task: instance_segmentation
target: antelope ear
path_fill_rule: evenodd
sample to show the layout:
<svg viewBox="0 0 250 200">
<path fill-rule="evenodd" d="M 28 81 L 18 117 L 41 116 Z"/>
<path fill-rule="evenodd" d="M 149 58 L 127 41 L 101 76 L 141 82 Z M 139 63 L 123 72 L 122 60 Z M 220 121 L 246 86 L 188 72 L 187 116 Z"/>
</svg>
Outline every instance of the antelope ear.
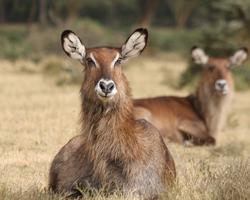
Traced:
<svg viewBox="0 0 250 200">
<path fill-rule="evenodd" d="M 64 51 L 68 56 L 72 58 L 81 61 L 79 62 L 83 62 L 84 56 L 85 58 L 86 50 L 84 46 L 81 42 L 81 41 L 78 37 L 73 31 L 69 30 L 66 30 L 62 32 L 61 37 L 61 41 L 62 47 Z"/>
<path fill-rule="evenodd" d="M 193 60 L 196 64 L 200 64 L 204 65 L 207 64 L 209 57 L 204 51 L 204 50 L 196 46 L 193 46 L 191 50 L 191 56 Z"/>
<path fill-rule="evenodd" d="M 148 34 L 148 33 L 147 29 L 142 28 L 138 28 L 140 29 L 137 29 L 131 34 L 123 45 L 121 49 L 121 56 L 123 60 L 126 60 L 130 58 L 135 57 L 141 54 L 141 53 L 145 48 L 147 44 Z"/>
<path fill-rule="evenodd" d="M 233 66 L 239 66 L 247 59 L 248 55 L 248 49 L 245 47 L 244 47 L 240 49 L 235 52 L 233 56 L 230 57 L 230 65 Z"/>
</svg>

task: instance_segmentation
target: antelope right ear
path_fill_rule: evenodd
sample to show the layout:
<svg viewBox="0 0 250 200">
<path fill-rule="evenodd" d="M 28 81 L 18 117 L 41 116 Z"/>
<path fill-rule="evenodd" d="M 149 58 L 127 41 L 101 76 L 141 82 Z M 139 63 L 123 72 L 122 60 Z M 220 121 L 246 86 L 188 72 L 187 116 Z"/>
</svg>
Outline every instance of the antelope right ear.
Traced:
<svg viewBox="0 0 250 200">
<path fill-rule="evenodd" d="M 245 47 L 244 47 L 240 49 L 235 52 L 233 56 L 230 57 L 230 65 L 233 66 L 239 66 L 247 59 L 248 55 L 248 49 Z"/>
<path fill-rule="evenodd" d="M 135 57 L 141 54 L 141 53 L 145 48 L 147 44 L 148 34 L 148 33 L 147 29 L 142 28 L 138 28 L 140 29 L 137 29 L 131 34 L 123 45 L 121 49 L 121 55 L 123 60 L 126 60 L 130 58 Z"/>
<path fill-rule="evenodd" d="M 200 64 L 204 65 L 207 64 L 209 58 L 204 51 L 204 50 L 196 46 L 193 46 L 191 50 L 191 56 L 193 60 L 196 64 Z"/>
<path fill-rule="evenodd" d="M 85 57 L 86 53 L 86 49 L 79 38 L 73 31 L 69 30 L 66 30 L 62 32 L 61 37 L 61 41 L 62 47 L 64 51 L 68 56 L 72 58 L 81 61 L 79 62 L 83 62 L 83 60 Z"/>
</svg>

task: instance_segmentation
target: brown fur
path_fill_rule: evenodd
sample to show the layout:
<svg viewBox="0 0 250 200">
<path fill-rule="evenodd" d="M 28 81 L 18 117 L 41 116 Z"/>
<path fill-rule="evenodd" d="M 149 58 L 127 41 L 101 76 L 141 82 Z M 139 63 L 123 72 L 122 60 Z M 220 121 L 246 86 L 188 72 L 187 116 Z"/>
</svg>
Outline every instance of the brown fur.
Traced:
<svg viewBox="0 0 250 200">
<path fill-rule="evenodd" d="M 92 53 L 98 62 L 99 67 L 91 67 L 86 63 L 84 80 L 81 88 L 82 110 L 81 114 L 82 130 L 81 135 L 72 138 L 59 152 L 54 159 L 51 166 L 50 173 L 49 188 L 56 192 L 67 192 L 77 196 L 77 187 L 97 189 L 105 188 L 109 193 L 116 189 L 120 190 L 125 195 L 135 194 L 148 199 L 156 197 L 167 189 L 168 184 L 174 180 L 176 174 L 174 162 L 157 129 L 144 120 L 135 120 L 133 114 L 134 110 L 129 87 L 128 82 L 122 71 L 121 65 L 110 69 L 110 64 L 117 53 L 120 53 L 120 49 L 112 48 L 94 48 L 87 49 L 86 58 Z M 94 88 L 98 80 L 103 77 L 110 78 L 115 82 L 118 91 L 114 98 L 108 102 L 102 102 L 96 95 Z"/>
<path fill-rule="evenodd" d="M 140 99 L 134 100 L 134 105 L 137 107 L 136 112 L 136 118 L 143 118 L 147 120 L 160 130 L 161 134 L 167 143 L 168 140 L 180 143 L 184 143 L 189 144 L 189 142 L 195 145 L 204 145 L 215 144 L 215 137 L 221 128 L 224 120 L 226 108 L 227 108 L 233 93 L 233 81 L 229 67 L 229 60 L 226 58 L 209 58 L 207 65 L 203 70 L 200 82 L 197 88 L 196 94 L 185 97 L 168 96 L 152 98 Z M 228 82 L 230 93 L 224 96 L 216 91 L 214 86 L 217 79 L 224 79 Z"/>
</svg>

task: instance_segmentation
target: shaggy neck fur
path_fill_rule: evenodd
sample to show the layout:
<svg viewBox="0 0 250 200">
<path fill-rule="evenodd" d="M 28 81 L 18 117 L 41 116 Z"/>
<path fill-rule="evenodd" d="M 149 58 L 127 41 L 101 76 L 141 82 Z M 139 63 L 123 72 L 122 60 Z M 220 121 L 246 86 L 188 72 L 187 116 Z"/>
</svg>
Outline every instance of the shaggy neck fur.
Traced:
<svg viewBox="0 0 250 200">
<path fill-rule="evenodd" d="M 90 148 L 90 152 L 96 155 L 93 157 L 100 156 L 100 159 L 109 159 L 113 160 L 122 159 L 122 160 L 126 159 L 130 160 L 135 159 L 139 156 L 137 152 L 139 147 L 137 139 L 135 133 L 135 122 L 133 114 L 133 106 L 132 101 L 130 95 L 130 89 L 127 89 L 125 96 L 121 98 L 115 103 L 104 103 L 99 100 L 94 100 L 90 98 L 82 91 L 82 133 L 88 143 Z"/>
<path fill-rule="evenodd" d="M 209 85 L 202 83 L 198 88 L 196 93 L 196 97 L 195 106 L 202 119 L 204 120 L 210 135 L 212 136 L 216 136 L 217 134 L 222 128 L 225 121 L 227 108 L 231 101 L 233 94 L 233 90 L 230 91 L 226 96 L 217 94 L 209 88 Z"/>
</svg>

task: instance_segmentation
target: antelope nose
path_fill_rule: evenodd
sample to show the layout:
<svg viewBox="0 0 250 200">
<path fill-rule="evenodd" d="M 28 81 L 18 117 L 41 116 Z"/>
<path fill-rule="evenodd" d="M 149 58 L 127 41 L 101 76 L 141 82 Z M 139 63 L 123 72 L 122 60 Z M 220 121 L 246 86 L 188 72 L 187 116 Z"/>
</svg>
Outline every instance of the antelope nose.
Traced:
<svg viewBox="0 0 250 200">
<path fill-rule="evenodd" d="M 218 79 L 220 80 L 217 80 L 215 84 L 215 88 L 218 90 L 223 90 L 227 89 L 227 81 L 223 79 Z"/>
<path fill-rule="evenodd" d="M 112 92 L 114 90 L 115 86 L 114 82 L 112 81 L 100 81 L 99 84 L 99 86 L 103 93 L 108 94 Z"/>
<path fill-rule="evenodd" d="M 219 82 L 217 83 L 219 87 L 223 89 L 225 87 L 226 83 L 224 82 Z"/>
</svg>

